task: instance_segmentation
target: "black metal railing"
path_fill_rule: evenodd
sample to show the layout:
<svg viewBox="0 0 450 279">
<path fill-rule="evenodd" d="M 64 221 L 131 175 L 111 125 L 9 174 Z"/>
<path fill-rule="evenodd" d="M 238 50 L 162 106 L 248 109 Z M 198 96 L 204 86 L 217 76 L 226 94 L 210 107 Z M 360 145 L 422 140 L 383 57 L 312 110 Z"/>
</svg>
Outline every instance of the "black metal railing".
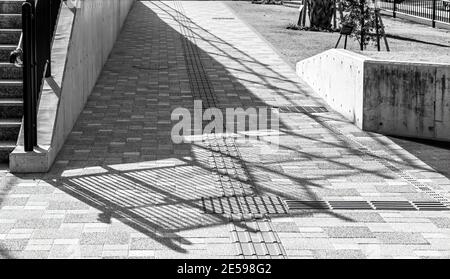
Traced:
<svg viewBox="0 0 450 279">
<path fill-rule="evenodd" d="M 448 24 L 450 24 L 450 0 L 378 0 L 379 7 L 384 10 L 392 12 L 393 17 L 395 17 L 400 13 L 429 20 L 432 26 L 435 27 L 437 22 Z"/>
<path fill-rule="evenodd" d="M 62 0 L 27 0 L 22 6 L 22 35 L 17 49 L 11 53 L 10 62 L 15 64 L 23 69 L 23 119 L 24 145 L 25 151 L 33 151 L 35 146 L 37 146 L 37 107 L 43 83 L 43 78 L 51 76 L 51 48 L 57 19 L 61 5 Z"/>
</svg>

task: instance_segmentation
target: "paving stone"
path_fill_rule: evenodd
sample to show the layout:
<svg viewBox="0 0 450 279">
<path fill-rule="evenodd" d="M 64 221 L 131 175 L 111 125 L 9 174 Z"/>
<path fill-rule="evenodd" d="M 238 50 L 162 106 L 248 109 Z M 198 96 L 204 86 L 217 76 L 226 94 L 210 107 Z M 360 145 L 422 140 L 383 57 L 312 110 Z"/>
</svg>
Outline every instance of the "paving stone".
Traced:
<svg viewBox="0 0 450 279">
<path fill-rule="evenodd" d="M 374 233 L 374 234 L 382 243 L 397 244 L 429 244 L 429 242 L 419 233 L 397 232 L 383 232 L 381 233 Z"/>
<path fill-rule="evenodd" d="M 340 213 L 340 215 L 349 219 L 348 221 L 351 222 L 375 223 L 381 223 L 385 222 L 383 218 L 378 213 L 372 212 L 347 212 L 349 211 Z"/>
<path fill-rule="evenodd" d="M 433 217 L 435 218 L 430 218 L 430 221 L 434 224 L 439 228 L 441 228 L 450 229 L 450 218 L 446 217 Z"/>
<path fill-rule="evenodd" d="M 103 250 L 103 245 L 81 245 L 80 247 L 80 251 L 81 257 L 91 258 L 92 257 L 101 257 Z"/>
<path fill-rule="evenodd" d="M 14 228 L 25 228 L 42 229 L 46 229 L 59 228 L 62 222 L 62 220 L 58 219 L 20 219 L 15 223 Z"/>
<path fill-rule="evenodd" d="M 343 249 L 339 250 L 313 250 L 313 254 L 318 258 L 329 259 L 364 259 L 365 257 L 364 253 L 360 250 L 350 249 L 352 250 L 346 250 Z"/>
<path fill-rule="evenodd" d="M 54 259 L 61 258 L 78 258 L 81 256 L 80 247 L 77 245 L 53 245 L 50 251 L 48 258 Z"/>
<path fill-rule="evenodd" d="M 366 227 L 323 227 L 324 231 L 328 234 L 329 237 L 334 238 L 375 238 L 375 235 Z"/>
<path fill-rule="evenodd" d="M 11 251 L 19 251 L 24 250 L 28 242 L 28 239 L 6 239 L 4 240 L 0 240 L 0 247 L 2 250 Z"/>
<path fill-rule="evenodd" d="M 106 233 L 90 232 L 92 233 L 82 233 L 80 241 L 80 245 L 101 245 L 105 244 L 106 240 Z"/>
</svg>

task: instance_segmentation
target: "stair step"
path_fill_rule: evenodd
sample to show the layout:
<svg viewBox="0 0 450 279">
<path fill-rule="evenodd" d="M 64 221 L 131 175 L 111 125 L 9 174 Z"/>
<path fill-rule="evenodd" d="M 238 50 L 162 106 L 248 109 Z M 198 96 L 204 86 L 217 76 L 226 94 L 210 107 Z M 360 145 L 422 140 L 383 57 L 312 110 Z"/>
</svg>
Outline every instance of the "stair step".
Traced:
<svg viewBox="0 0 450 279">
<path fill-rule="evenodd" d="M 17 67 L 13 64 L 8 62 L 1 62 L 0 65 L 0 79 L 3 80 L 19 80 L 23 78 L 23 72 L 22 68 Z"/>
<path fill-rule="evenodd" d="M 9 162 L 9 154 L 13 151 L 16 146 L 16 141 L 0 141 L 0 162 L 3 163 Z"/>
<path fill-rule="evenodd" d="M 17 45 L 19 43 L 22 30 L 20 29 L 0 29 L 0 44 L 13 44 Z"/>
<path fill-rule="evenodd" d="M 23 103 L 22 99 L 18 99 L 16 98 L 12 99 L 6 98 L 2 98 L 4 99 L 0 99 L 0 119 L 21 118 L 22 118 L 23 114 Z"/>
<path fill-rule="evenodd" d="M 22 80 L 0 80 L 0 99 L 3 98 L 20 98 L 20 100 L 23 96 L 23 84 Z"/>
<path fill-rule="evenodd" d="M 6 1 L 0 1 L 0 13 L 3 14 L 20 14 L 21 12 L 21 7 L 24 1 L 20 0 L 21 1 L 15 0 L 8 0 Z"/>
<path fill-rule="evenodd" d="M 20 14 L 0 14 L 0 29 L 21 29 L 22 27 L 22 15 Z"/>
<path fill-rule="evenodd" d="M 0 62 L 9 62 L 11 52 L 15 50 L 17 46 L 18 45 L 0 45 Z"/>
<path fill-rule="evenodd" d="M 22 122 L 21 119 L 0 119 L 0 141 L 13 141 L 17 140 L 18 134 L 19 134 Z"/>
</svg>

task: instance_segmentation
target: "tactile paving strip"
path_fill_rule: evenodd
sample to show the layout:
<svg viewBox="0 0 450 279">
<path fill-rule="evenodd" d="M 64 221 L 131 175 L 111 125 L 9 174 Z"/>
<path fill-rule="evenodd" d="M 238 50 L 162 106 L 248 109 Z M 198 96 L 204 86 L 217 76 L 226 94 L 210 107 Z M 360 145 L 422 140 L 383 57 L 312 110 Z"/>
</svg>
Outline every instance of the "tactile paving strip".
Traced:
<svg viewBox="0 0 450 279">
<path fill-rule="evenodd" d="M 214 214 L 230 215 L 239 214 L 249 215 L 250 214 L 256 215 L 279 214 L 287 214 L 287 209 L 285 205 L 279 197 L 265 196 L 233 196 L 235 197 L 202 198 L 202 205 L 205 213 Z"/>
<path fill-rule="evenodd" d="M 204 140 L 201 144 L 205 144 L 205 149 L 209 151 L 209 166 L 214 176 L 215 176 L 221 187 L 223 197 L 255 195 L 255 191 L 243 161 L 232 137 L 224 137 L 217 135 L 211 134 L 204 136 Z"/>
<path fill-rule="evenodd" d="M 422 211 L 443 211 L 450 210 L 450 208 L 437 201 L 312 201 L 290 200 L 286 200 L 285 203 L 289 210 L 399 210 Z"/>
<path fill-rule="evenodd" d="M 286 253 L 276 233 L 272 228 L 268 219 L 262 221 L 257 218 L 267 218 L 266 214 L 275 213 L 287 213 L 285 206 L 279 198 L 269 197 L 257 197 L 250 176 L 232 137 L 227 138 L 212 134 L 206 136 L 202 143 L 209 152 L 209 167 L 220 183 L 223 197 L 213 198 L 203 198 L 202 203 L 206 213 L 228 214 L 233 219 L 245 219 L 249 216 L 256 226 L 254 230 L 249 230 L 246 225 L 231 223 L 231 231 L 237 250 L 237 255 L 246 258 L 285 258 Z M 178 1 L 174 1 L 180 27 L 184 53 L 191 90 L 194 98 L 202 100 L 204 109 L 218 106 L 212 85 L 203 67 L 198 50 L 194 47 L 195 39 L 189 27 L 190 23 L 184 14 L 182 3 Z M 258 234 L 259 238 L 251 237 Z M 245 234 L 251 236 L 246 239 Z"/>
<path fill-rule="evenodd" d="M 261 219 L 259 220 L 235 222 L 230 224 L 231 228 L 232 241 L 235 245 L 238 256 L 241 256 L 246 259 L 282 259 L 286 258 L 286 253 L 277 234 L 272 227 L 269 219 Z"/>
<path fill-rule="evenodd" d="M 203 66 L 198 48 L 196 46 L 196 40 L 190 26 L 190 20 L 184 14 L 183 7 L 178 1 L 174 1 L 177 11 L 177 19 L 179 23 L 181 34 L 180 33 L 183 48 L 183 52 L 187 70 L 191 91 L 195 100 L 202 100 L 203 107 L 204 109 L 217 107 L 217 101 L 214 93 L 212 84 Z"/>
</svg>

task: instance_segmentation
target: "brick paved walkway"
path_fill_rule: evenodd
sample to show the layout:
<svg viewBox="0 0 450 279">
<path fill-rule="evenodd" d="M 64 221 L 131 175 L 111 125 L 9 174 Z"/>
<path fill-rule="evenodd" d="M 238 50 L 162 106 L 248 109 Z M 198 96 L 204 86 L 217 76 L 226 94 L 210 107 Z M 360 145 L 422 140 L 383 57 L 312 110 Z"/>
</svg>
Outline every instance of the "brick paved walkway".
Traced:
<svg viewBox="0 0 450 279">
<path fill-rule="evenodd" d="M 450 211 L 434 210 L 416 210 L 426 201 L 446 203 L 449 197 L 450 181 L 384 137 L 362 132 L 334 112 L 306 113 L 281 112 L 279 150 L 272 147 L 270 135 L 248 139 L 241 136 L 211 134 L 191 143 L 173 144 L 170 138 L 172 110 L 180 106 L 192 110 L 194 97 L 221 108 L 259 106 L 323 106 L 306 85 L 298 80 L 293 70 L 259 37 L 221 2 L 173 2 L 142 1 L 136 3 L 89 100 L 51 171 L 44 175 L 23 175 L 1 174 L 0 203 L 0 257 L 11 258 L 145 257 L 150 258 L 270 257 L 275 258 L 361 258 L 450 257 Z M 350 205 L 341 201 L 371 202 L 368 210 L 346 210 Z M 304 207 L 311 204 L 303 201 L 321 201 L 326 209 L 294 210 L 293 205 Z M 417 202 L 399 209 L 388 210 L 402 202 Z"/>
</svg>

